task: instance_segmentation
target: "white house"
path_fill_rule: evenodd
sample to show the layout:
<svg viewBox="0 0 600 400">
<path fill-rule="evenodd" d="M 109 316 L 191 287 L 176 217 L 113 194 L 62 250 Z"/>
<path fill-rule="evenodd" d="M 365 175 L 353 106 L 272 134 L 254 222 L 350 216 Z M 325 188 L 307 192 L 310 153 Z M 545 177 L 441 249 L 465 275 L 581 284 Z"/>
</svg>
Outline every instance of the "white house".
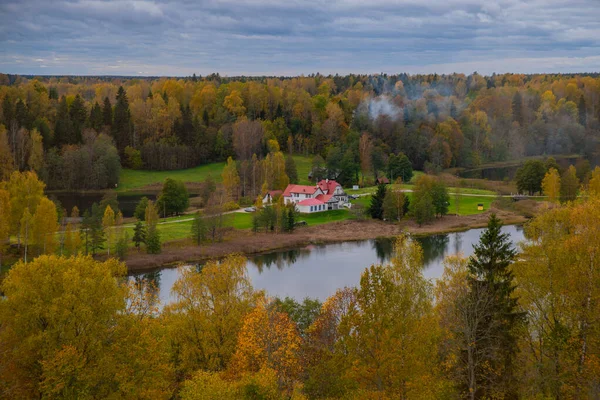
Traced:
<svg viewBox="0 0 600 400">
<path fill-rule="evenodd" d="M 262 200 L 263 205 L 274 203 L 277 198 L 282 195 L 283 192 L 280 190 L 271 190 L 273 191 L 268 191 L 265 195 Z"/>
<path fill-rule="evenodd" d="M 283 193 L 284 202 L 287 204 L 292 203 L 296 204 L 298 211 L 302 213 L 308 213 L 339 209 L 343 207 L 343 204 L 348 203 L 348 197 L 341 186 L 337 182 L 330 180 L 322 180 L 316 186 L 296 185 L 289 185 Z"/>
</svg>

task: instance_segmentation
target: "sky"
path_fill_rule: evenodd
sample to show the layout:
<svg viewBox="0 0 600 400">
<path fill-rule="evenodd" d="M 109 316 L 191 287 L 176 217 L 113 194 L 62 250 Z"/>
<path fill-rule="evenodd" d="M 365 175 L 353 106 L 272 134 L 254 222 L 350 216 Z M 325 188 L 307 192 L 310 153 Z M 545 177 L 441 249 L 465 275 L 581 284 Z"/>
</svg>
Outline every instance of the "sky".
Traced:
<svg viewBox="0 0 600 400">
<path fill-rule="evenodd" d="M 231 0 L 63 0 L 0 0 L 0 72 L 16 74 L 59 75 L 119 75 L 174 76 L 204 75 L 216 72 L 227 76 L 250 75 L 276 75 L 372 73 L 482 73 L 564 73 L 600 71 L 600 0 Z"/>
</svg>

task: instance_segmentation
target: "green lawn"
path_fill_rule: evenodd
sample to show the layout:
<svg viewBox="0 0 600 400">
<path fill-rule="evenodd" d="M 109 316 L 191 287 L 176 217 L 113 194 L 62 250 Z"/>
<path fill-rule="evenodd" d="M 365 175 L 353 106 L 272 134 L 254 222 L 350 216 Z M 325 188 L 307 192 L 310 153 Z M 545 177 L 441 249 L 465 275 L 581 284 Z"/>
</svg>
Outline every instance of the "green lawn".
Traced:
<svg viewBox="0 0 600 400">
<path fill-rule="evenodd" d="M 120 175 L 119 184 L 117 191 L 122 192 L 130 190 L 139 189 L 152 184 L 161 183 L 168 177 L 186 182 L 203 182 L 210 174 L 216 182 L 221 181 L 221 174 L 225 163 L 221 162 L 202 165 L 197 167 L 182 170 L 162 171 L 136 170 L 126 169 L 122 169 Z"/>
<path fill-rule="evenodd" d="M 299 181 L 298 184 L 306 185 L 310 185 L 312 182 L 308 179 L 308 175 L 312 169 L 312 162 L 313 156 L 306 156 L 294 155 L 293 158 L 296 165 L 297 172 Z"/>
<path fill-rule="evenodd" d="M 460 196 L 458 214 L 461 215 L 471 215 L 481 213 L 489 210 L 492 203 L 496 198 L 494 197 L 480 196 Z M 355 204 L 360 204 L 365 207 L 369 207 L 371 200 L 371 196 L 362 196 L 351 202 Z M 455 200 L 456 196 L 450 194 L 450 203 L 448 213 L 451 214 L 456 214 Z M 481 203 L 484 207 L 484 211 L 479 211 L 476 206 Z M 412 200 L 412 193 L 405 193 L 411 202 Z"/>
<path fill-rule="evenodd" d="M 334 210 L 322 212 L 305 214 L 299 214 L 297 218 L 298 221 L 306 221 L 309 226 L 324 224 L 336 221 L 348 220 L 351 216 L 350 212 L 346 209 L 341 209 L 339 210 Z"/>
</svg>

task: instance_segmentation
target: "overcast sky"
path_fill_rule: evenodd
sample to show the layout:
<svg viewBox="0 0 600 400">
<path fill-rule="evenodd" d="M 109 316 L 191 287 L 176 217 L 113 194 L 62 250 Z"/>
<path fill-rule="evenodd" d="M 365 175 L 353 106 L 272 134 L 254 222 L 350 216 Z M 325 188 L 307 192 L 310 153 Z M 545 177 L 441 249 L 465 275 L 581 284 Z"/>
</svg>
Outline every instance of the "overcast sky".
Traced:
<svg viewBox="0 0 600 400">
<path fill-rule="evenodd" d="M 176 0 L 172 1 L 130 0 L 117 1 L 85 0 L 60 1 L 48 0 L 0 0 L 0 72 L 21 74 L 142 75 L 184 76 L 217 72 L 223 75 L 293 75 L 314 73 L 426 73 L 477 72 L 485 74 L 507 72 L 531 73 L 542 72 L 585 72 L 600 71 L 600 0 L 228 0 Z"/>
</svg>

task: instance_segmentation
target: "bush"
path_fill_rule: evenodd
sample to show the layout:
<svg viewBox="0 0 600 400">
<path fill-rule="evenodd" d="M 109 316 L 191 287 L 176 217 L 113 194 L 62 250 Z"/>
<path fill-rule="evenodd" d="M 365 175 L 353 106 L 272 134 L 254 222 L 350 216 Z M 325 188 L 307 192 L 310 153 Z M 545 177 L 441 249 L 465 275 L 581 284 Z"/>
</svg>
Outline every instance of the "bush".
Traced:
<svg viewBox="0 0 600 400">
<path fill-rule="evenodd" d="M 237 202 L 231 201 L 229 202 L 228 202 L 223 205 L 223 211 L 226 212 L 230 211 L 234 211 L 240 208 L 240 206 Z"/>
<path fill-rule="evenodd" d="M 127 256 L 128 248 L 128 242 L 129 238 L 127 233 L 117 241 L 116 246 L 116 253 L 118 257 L 120 260 L 124 260 Z"/>
<path fill-rule="evenodd" d="M 146 249 L 148 254 L 159 254 L 161 250 L 160 236 L 158 232 L 154 230 L 149 232 L 148 232 L 146 236 Z"/>
</svg>

